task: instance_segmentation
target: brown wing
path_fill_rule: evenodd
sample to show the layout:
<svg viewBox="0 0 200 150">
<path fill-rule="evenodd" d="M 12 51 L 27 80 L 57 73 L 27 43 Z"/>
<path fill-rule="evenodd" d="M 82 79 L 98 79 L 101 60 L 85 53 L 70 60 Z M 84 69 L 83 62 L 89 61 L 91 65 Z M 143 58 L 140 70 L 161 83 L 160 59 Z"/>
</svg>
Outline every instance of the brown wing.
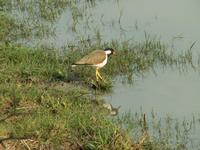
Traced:
<svg viewBox="0 0 200 150">
<path fill-rule="evenodd" d="M 81 65 L 89 65 L 98 64 L 104 61 L 106 57 L 106 55 L 104 51 L 100 50 L 96 50 L 92 52 L 85 56 L 74 64 Z"/>
</svg>

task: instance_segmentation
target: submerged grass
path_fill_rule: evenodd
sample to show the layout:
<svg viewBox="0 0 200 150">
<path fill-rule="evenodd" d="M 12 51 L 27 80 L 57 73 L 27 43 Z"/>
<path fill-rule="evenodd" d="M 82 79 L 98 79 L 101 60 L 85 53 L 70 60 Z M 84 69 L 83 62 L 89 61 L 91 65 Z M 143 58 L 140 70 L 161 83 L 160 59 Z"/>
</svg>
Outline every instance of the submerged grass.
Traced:
<svg viewBox="0 0 200 150">
<path fill-rule="evenodd" d="M 139 142 L 137 143 L 143 142 L 140 146 L 141 149 L 150 150 L 150 149 L 157 150 L 161 150 L 159 149 L 166 150 L 176 150 L 199 149 L 198 140 L 199 139 L 191 140 L 193 135 L 199 129 L 195 129 L 197 119 L 199 118 L 194 117 L 190 120 L 184 120 L 182 121 L 168 116 L 160 118 L 154 111 L 150 114 L 145 114 L 141 112 L 139 113 L 134 113 L 136 114 L 129 113 L 125 113 L 121 116 L 113 120 L 115 121 L 128 130 L 129 133 L 134 135 L 134 140 Z"/>
</svg>

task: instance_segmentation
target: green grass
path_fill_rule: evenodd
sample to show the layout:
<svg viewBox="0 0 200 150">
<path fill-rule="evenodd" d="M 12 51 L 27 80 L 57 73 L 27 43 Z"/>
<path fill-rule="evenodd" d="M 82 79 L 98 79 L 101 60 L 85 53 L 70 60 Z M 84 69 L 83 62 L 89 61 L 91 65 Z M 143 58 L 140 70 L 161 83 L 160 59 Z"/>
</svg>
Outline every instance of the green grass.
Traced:
<svg viewBox="0 0 200 150">
<path fill-rule="evenodd" d="M 9 41 L 10 37 L 11 39 L 10 33 L 11 35 L 11 31 L 9 30 L 13 30 L 12 29 L 15 25 L 14 20 L 11 19 L 11 17 L 10 19 L 6 13 L 0 11 L 0 20 L 1 18 L 0 25 L 0 45 L 2 42 Z"/>
<path fill-rule="evenodd" d="M 0 110 L 1 114 L 0 119 L 0 136 L 0 140 L 6 148 L 10 146 L 9 140 L 5 140 L 4 138 L 9 138 L 13 142 L 23 139 L 27 140 L 29 146 L 40 148 L 48 147 L 54 149 L 61 149 L 66 146 L 71 144 L 72 146 L 79 147 L 86 149 L 109 149 L 107 148 L 130 149 L 131 141 L 127 134 L 121 130 L 119 127 L 106 117 L 106 110 L 95 101 L 99 100 L 92 97 L 86 87 L 79 85 L 78 87 L 70 83 L 64 82 L 67 68 L 69 67 L 68 63 L 51 50 L 37 49 L 32 49 L 20 46 L 8 44 L 1 47 L 0 52 L 1 67 L 0 68 L 0 78 L 1 82 L 0 89 L 1 92 L 0 97 Z M 23 144 L 18 144 L 18 148 L 24 148 L 27 146 Z"/>
<path fill-rule="evenodd" d="M 23 92 L 18 93 L 22 90 L 19 88 L 15 87 L 17 94 L 11 93 L 4 93 L 3 98 L 4 104 L 10 104 L 5 107 L 5 105 L 2 105 L 1 110 L 1 114 L 5 115 L 1 116 L 1 124 L 3 127 L 1 137 L 6 136 L 19 139 L 22 138 L 29 139 L 33 139 L 39 143 L 38 150 L 41 146 L 45 145 L 54 149 L 59 149 L 67 143 L 75 145 L 79 144 L 81 148 L 90 147 L 93 149 L 101 149 L 110 146 L 114 148 L 116 145 L 109 142 L 115 139 L 118 134 L 124 137 L 119 128 L 106 118 L 103 109 L 91 102 L 91 100 L 83 96 L 82 95 L 81 91 L 74 90 L 68 91 L 55 90 L 54 88 L 46 90 L 45 93 L 42 89 L 35 91 L 30 88 L 37 88 L 35 87 L 23 87 L 23 91 Z M 120 149 L 131 145 L 126 144 L 127 139 L 123 141 L 112 141 L 117 142 L 122 146 L 118 148 Z M 33 97 L 35 99 L 30 99 Z"/>
<path fill-rule="evenodd" d="M 22 90 L 15 87 L 17 95 L 13 95 L 3 98 L 7 99 L 11 99 L 13 97 L 17 98 L 10 101 L 6 101 L 5 103 L 10 103 L 11 106 L 6 108 L 7 109 L 3 111 L 3 115 L 6 110 L 6 116 L 13 115 L 2 122 L 8 131 L 10 136 L 17 137 L 33 138 L 38 141 L 42 144 L 48 143 L 51 147 L 57 149 L 66 142 L 69 142 L 75 144 L 79 143 L 81 147 L 85 147 L 89 145 L 100 149 L 106 146 L 116 135 L 120 133 L 118 127 L 104 117 L 104 111 L 100 109 L 100 107 L 91 102 L 91 100 L 83 96 L 82 95 L 81 90 L 77 91 L 77 89 L 75 90 L 62 91 L 58 89 L 52 88 L 42 91 L 45 89 L 41 89 L 34 92 L 34 87 L 26 87 L 23 88 L 23 92 L 18 93 Z M 8 95 L 11 93 L 7 93 Z"/>
<path fill-rule="evenodd" d="M 62 66 L 62 62 L 59 61 L 56 57 L 54 52 L 50 50 L 48 51 L 49 50 L 32 49 L 14 45 L 5 45 L 0 48 L 0 52 L 1 58 L 0 60 L 2 65 L 1 66 L 1 76 L 0 78 L 1 82 L 10 80 L 14 81 L 20 80 L 22 83 L 22 79 L 25 82 L 29 80 L 35 80 L 30 78 L 37 78 L 39 83 L 40 78 L 42 80 L 48 80 L 61 71 L 63 71 L 64 67 Z"/>
</svg>

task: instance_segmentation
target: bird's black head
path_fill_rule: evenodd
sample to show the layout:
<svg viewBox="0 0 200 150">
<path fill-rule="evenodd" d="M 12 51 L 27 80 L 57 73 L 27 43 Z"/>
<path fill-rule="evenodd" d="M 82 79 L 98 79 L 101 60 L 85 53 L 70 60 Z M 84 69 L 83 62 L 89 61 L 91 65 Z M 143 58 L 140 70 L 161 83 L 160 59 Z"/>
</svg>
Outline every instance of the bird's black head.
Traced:
<svg viewBox="0 0 200 150">
<path fill-rule="evenodd" d="M 105 48 L 104 50 L 108 56 L 112 55 L 116 55 L 116 53 L 114 49 L 112 48 Z"/>
</svg>

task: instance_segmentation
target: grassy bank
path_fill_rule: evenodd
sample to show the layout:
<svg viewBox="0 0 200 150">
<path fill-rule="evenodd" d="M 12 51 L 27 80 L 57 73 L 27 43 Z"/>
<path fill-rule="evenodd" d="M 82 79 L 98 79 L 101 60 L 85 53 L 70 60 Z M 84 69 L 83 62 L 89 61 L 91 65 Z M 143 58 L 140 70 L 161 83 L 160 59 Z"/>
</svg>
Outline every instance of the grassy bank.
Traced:
<svg viewBox="0 0 200 150">
<path fill-rule="evenodd" d="M 101 105 L 98 105 L 98 99 L 95 99 L 85 87 L 64 82 L 65 76 L 64 76 L 67 64 L 51 50 L 32 49 L 14 45 L 9 45 L 7 46 L 2 46 L 0 50 L 0 60 L 1 64 L 0 71 L 0 79 L 1 83 L 0 88 L 1 93 L 0 96 L 0 110 L 1 114 L 0 121 L 0 137 L 1 147 L 11 147 L 15 145 L 16 149 L 25 149 L 29 147 L 39 149 L 64 149 L 68 148 L 101 149 L 109 148 L 114 149 L 129 149 L 131 142 L 126 132 L 122 131 L 119 127 L 106 117 L 106 112 Z"/>
<path fill-rule="evenodd" d="M 170 146 L 165 143 L 166 139 L 159 140 L 149 137 L 141 135 L 135 141 L 131 140 L 134 135 L 130 135 L 132 129 L 140 128 L 145 133 L 145 120 L 141 121 L 142 117 L 137 119 L 124 120 L 120 117 L 118 121 L 109 118 L 107 111 L 102 105 L 103 101 L 101 100 L 102 90 L 106 92 L 112 89 L 112 78 L 121 75 L 129 84 L 132 79 L 134 71 L 136 75 L 148 71 L 158 63 L 160 64 L 164 55 L 170 59 L 163 64 L 167 65 L 170 64 L 179 65 L 188 61 L 182 62 L 174 56 L 169 56 L 165 50 L 161 55 L 156 55 L 156 49 L 144 49 L 144 45 L 137 45 L 135 49 L 130 50 L 120 47 L 118 52 L 122 57 L 118 56 L 111 59 L 110 63 L 102 71 L 106 79 L 106 84 L 101 84 L 98 89 L 93 89 L 90 82 L 96 80 L 93 68 L 78 68 L 72 70 L 71 65 L 74 61 L 94 48 L 89 48 L 82 52 L 68 50 L 61 55 L 56 51 L 52 49 L 31 48 L 9 43 L 1 45 L 0 50 L 0 92 L 0 138 L 1 148 L 30 149 L 84 149 L 130 149 L 139 145 L 134 145 L 138 140 L 142 140 L 143 149 L 155 148 L 156 149 L 163 148 L 170 149 Z M 153 59 L 150 55 L 155 55 Z M 148 52 L 144 55 L 144 51 Z M 182 56 L 181 58 L 187 59 Z"/>
</svg>

